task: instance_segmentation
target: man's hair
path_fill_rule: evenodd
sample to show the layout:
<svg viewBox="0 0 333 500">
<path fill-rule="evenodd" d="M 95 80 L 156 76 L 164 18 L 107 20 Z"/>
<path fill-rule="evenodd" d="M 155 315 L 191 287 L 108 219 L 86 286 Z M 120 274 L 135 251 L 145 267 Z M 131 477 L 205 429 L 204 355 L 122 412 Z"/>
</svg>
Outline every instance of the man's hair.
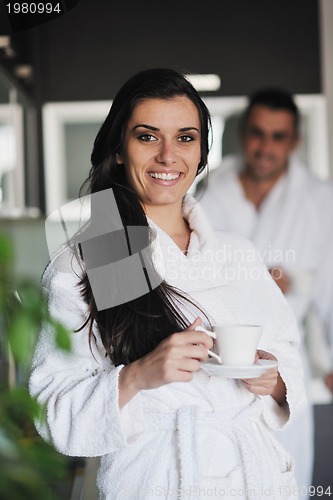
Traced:
<svg viewBox="0 0 333 500">
<path fill-rule="evenodd" d="M 294 123 L 296 132 L 299 133 L 300 114 L 299 110 L 293 98 L 292 94 L 284 89 L 276 88 L 265 88 L 257 91 L 250 95 L 248 104 L 242 116 L 240 123 L 240 131 L 242 135 L 244 134 L 250 113 L 255 106 L 263 106 L 272 110 L 282 110 L 290 112 L 294 118 Z"/>
</svg>

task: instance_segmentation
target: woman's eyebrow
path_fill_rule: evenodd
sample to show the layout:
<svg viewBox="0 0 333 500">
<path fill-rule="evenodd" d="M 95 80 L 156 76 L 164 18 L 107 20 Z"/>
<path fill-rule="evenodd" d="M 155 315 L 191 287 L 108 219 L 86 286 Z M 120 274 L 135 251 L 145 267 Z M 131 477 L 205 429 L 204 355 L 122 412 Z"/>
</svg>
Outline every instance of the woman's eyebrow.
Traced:
<svg viewBox="0 0 333 500">
<path fill-rule="evenodd" d="M 160 130 L 156 127 L 150 126 L 152 125 L 144 124 L 139 124 L 135 126 L 134 126 L 132 130 L 134 131 L 135 130 L 138 128 L 145 128 L 149 130 L 155 131 L 159 131 Z"/>
<path fill-rule="evenodd" d="M 134 126 L 132 130 L 134 131 L 135 130 L 138 128 L 145 128 L 152 131 L 159 131 L 160 129 L 151 125 L 145 124 L 139 124 L 135 126 Z M 196 127 L 184 127 L 177 130 L 180 132 L 185 132 L 193 130 L 196 130 L 198 133 L 199 131 L 200 130 Z"/>
<path fill-rule="evenodd" d="M 200 132 L 198 128 L 196 127 L 184 127 L 178 130 L 181 132 L 185 132 L 193 130 L 197 131 L 198 133 Z"/>
</svg>

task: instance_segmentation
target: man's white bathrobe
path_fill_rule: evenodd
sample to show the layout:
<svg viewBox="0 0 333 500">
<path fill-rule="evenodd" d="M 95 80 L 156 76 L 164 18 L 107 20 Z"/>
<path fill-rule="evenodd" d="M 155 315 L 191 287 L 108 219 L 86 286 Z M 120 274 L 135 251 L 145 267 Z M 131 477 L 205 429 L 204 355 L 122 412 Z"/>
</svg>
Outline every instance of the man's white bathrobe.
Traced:
<svg viewBox="0 0 333 500">
<path fill-rule="evenodd" d="M 245 197 L 238 175 L 243 166 L 243 159 L 239 156 L 228 156 L 221 166 L 210 174 L 206 191 L 202 196 L 197 195 L 214 229 L 236 231 L 250 239 L 259 251 L 268 268 L 281 267 L 286 271 L 295 283 L 286 297 L 296 316 L 301 336 L 304 341 L 304 332 L 303 323 L 306 315 L 312 306 L 319 313 L 323 322 L 332 329 L 331 334 L 333 347 L 333 325 L 330 319 L 333 308 L 333 187 L 331 183 L 318 180 L 295 158 L 291 159 L 287 172 L 276 184 L 264 200 L 258 211 Z M 296 466 L 296 477 L 300 486 L 309 487 L 312 483 L 312 472 L 314 453 L 313 411 L 310 405 L 302 419 L 277 436 L 282 443 L 295 458 Z M 310 375 L 309 361 L 304 342 L 301 342 L 301 353 L 306 375 L 307 385 L 309 385 Z"/>
<path fill-rule="evenodd" d="M 186 195 L 182 210 L 192 230 L 188 252 L 186 257 L 169 236 L 151 222 L 152 227 L 157 233 L 154 256 L 160 267 L 163 259 L 166 281 L 191 295 L 207 313 L 212 323 L 247 323 L 264 325 L 259 347 L 272 353 L 278 358 L 280 373 L 287 386 L 287 404 L 281 408 L 270 396 L 257 397 L 249 392 L 241 380 L 210 376 L 202 369 L 195 373 L 192 381 L 187 383 L 171 383 L 155 389 L 141 391 L 120 410 L 118 404 L 118 377 L 123 365 L 115 367 L 107 359 L 96 328 L 96 344 L 92 342 L 93 356 L 89 350 L 87 329 L 72 334 L 73 350 L 68 355 L 55 347 L 52 330 L 45 328 L 37 345 L 29 389 L 47 409 L 46 420 L 38 425 L 39 432 L 63 454 L 87 457 L 102 456 L 98 479 L 100 498 L 106 500 L 164 498 L 231 498 L 280 499 L 288 496 L 294 483 L 293 462 L 274 437 L 274 432 L 299 416 L 305 405 L 305 392 L 302 377 L 302 369 L 297 347 L 299 340 L 295 319 L 282 294 L 271 278 L 251 243 L 238 235 L 213 232 L 201 208 L 194 198 Z M 76 285 L 81 272 L 68 250 L 64 250 L 48 267 L 43 280 L 43 285 L 48 295 L 50 312 L 74 331 L 86 320 L 87 308 Z M 200 314 L 193 307 L 185 310 L 190 323 Z"/>
</svg>

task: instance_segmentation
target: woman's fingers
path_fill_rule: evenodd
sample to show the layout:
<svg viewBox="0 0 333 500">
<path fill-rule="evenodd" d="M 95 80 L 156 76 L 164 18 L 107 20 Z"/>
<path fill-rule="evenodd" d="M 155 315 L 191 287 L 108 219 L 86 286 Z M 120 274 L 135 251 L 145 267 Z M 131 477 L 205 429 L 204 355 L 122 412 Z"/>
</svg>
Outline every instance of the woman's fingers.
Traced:
<svg viewBox="0 0 333 500">
<path fill-rule="evenodd" d="M 177 343 L 185 345 L 191 345 L 200 344 L 204 346 L 205 348 L 210 349 L 213 345 L 213 339 L 203 332 L 196 331 L 190 330 L 186 330 L 175 335 L 174 339 Z"/>
<path fill-rule="evenodd" d="M 193 330 L 197 324 L 201 324 L 201 319 L 197 317 L 197 320 L 185 330 L 171 335 L 165 339 L 151 352 L 136 362 L 137 368 L 137 374 L 141 389 L 146 388 L 146 389 L 158 387 L 165 384 L 178 381 L 191 381 L 194 372 L 200 369 L 200 363 L 207 360 L 208 356 L 208 350 L 212 347 L 213 343 L 212 339 L 204 333 Z"/>
<path fill-rule="evenodd" d="M 209 349 L 213 346 L 213 342 L 210 336 L 208 335 L 204 332 L 200 331 L 196 331 L 196 327 L 198 326 L 202 326 L 202 320 L 199 316 L 191 325 L 182 332 L 180 333 L 184 334 L 188 333 L 187 334 L 191 333 L 191 337 L 185 337 L 185 341 L 188 343 L 190 342 L 194 343 L 197 341 L 194 339 L 198 339 L 198 342 L 203 344 L 204 345 Z M 199 336 L 193 338 L 193 332 L 194 334 L 199 333 Z"/>
<path fill-rule="evenodd" d="M 168 342 L 165 343 L 165 356 L 168 358 L 179 359 L 190 358 L 197 359 L 201 361 L 206 361 L 208 358 L 208 351 L 212 346 L 211 341 L 196 335 L 191 335 L 191 333 L 187 333 L 182 337 L 182 333 L 174 334 L 176 338 L 172 339 L 170 338 Z"/>
<path fill-rule="evenodd" d="M 269 370 L 258 377 L 249 379 L 242 379 L 247 389 L 252 393 L 258 395 L 268 395 L 272 394 L 276 386 L 279 377 L 278 368 L 274 367 Z M 257 350 L 256 360 L 260 359 L 276 361 L 277 359 L 274 355 L 266 351 L 262 350 Z"/>
<path fill-rule="evenodd" d="M 183 359 L 181 364 L 179 368 L 179 370 L 184 371 L 191 372 L 193 373 L 200 370 L 201 366 L 201 364 L 200 360 L 193 358 L 186 358 L 184 359 Z"/>
<path fill-rule="evenodd" d="M 257 354 L 259 358 L 260 359 L 264 359 L 268 360 L 277 361 L 277 358 L 272 354 L 266 351 L 262 350 L 257 350 Z"/>
<path fill-rule="evenodd" d="M 249 391 L 257 395 L 268 395 L 272 393 L 277 383 L 278 377 L 278 368 L 273 368 L 268 371 L 259 377 L 248 379 L 243 379 L 244 384 Z"/>
<path fill-rule="evenodd" d="M 196 325 L 197 326 L 201 326 L 202 322 L 202 319 L 199 317 L 197 317 L 193 323 L 188 326 L 185 330 L 183 330 L 184 332 L 188 331 L 195 330 Z"/>
<path fill-rule="evenodd" d="M 182 353 L 183 357 L 192 359 L 196 359 L 202 362 L 207 360 L 208 358 L 208 349 L 204 346 L 200 344 L 191 345 L 193 344 L 186 346 L 185 346 L 184 350 Z"/>
</svg>

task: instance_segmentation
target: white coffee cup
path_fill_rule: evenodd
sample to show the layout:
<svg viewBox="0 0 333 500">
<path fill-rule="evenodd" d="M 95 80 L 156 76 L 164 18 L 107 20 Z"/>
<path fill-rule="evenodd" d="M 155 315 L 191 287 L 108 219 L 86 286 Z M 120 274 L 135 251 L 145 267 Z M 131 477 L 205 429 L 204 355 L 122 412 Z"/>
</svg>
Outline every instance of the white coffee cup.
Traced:
<svg viewBox="0 0 333 500">
<path fill-rule="evenodd" d="M 226 325 L 212 325 L 212 331 L 210 331 L 201 326 L 197 326 L 194 330 L 202 331 L 204 332 L 216 340 L 216 346 L 218 355 L 212 351 L 208 351 L 210 355 L 211 355 L 224 365 L 233 366 L 245 366 L 254 364 L 257 347 L 262 331 L 262 326 L 257 325 L 239 324 L 230 324 Z"/>
</svg>

